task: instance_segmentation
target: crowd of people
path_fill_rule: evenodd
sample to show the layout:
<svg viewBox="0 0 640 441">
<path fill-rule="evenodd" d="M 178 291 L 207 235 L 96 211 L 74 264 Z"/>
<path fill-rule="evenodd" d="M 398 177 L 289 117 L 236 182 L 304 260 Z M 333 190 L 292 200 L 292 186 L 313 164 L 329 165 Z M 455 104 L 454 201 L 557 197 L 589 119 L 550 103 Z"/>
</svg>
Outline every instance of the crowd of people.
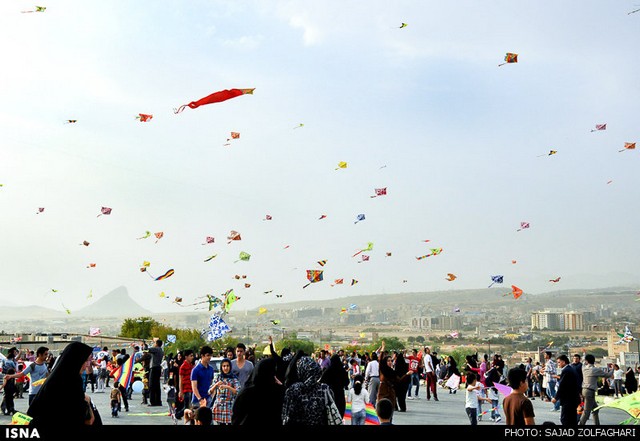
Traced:
<svg viewBox="0 0 640 441">
<path fill-rule="evenodd" d="M 269 336 L 270 352 L 256 359 L 255 348 L 239 343 L 222 351 L 220 363 L 216 369 L 213 362 L 214 350 L 208 345 L 202 346 L 197 353 L 189 349 L 174 354 L 165 354 L 162 340 L 155 338 L 150 346 L 143 342 L 131 346 L 131 351 L 103 348 L 99 351 L 79 342 L 71 342 L 56 359 L 44 345 L 32 353 L 11 348 L 2 366 L 3 412 L 7 415 L 15 413 L 15 399 L 22 397 L 16 385 L 20 379 L 28 379 L 28 415 L 35 426 L 52 423 L 59 417 L 82 424 L 100 425 L 102 420 L 88 393 L 109 393 L 111 416 L 115 419 L 123 409 L 128 412 L 135 382 L 141 384 L 142 403 L 152 407 L 166 406 L 175 423 L 214 425 L 320 425 L 343 424 L 348 409 L 351 425 L 365 425 L 368 406 L 374 409 L 381 423 L 393 425 L 393 412 L 407 412 L 407 400 L 421 399 L 420 390 L 422 384 L 426 400 L 438 401 L 438 391 L 454 394 L 462 387 L 465 393 L 465 411 L 472 426 L 485 418 L 497 423 L 504 417 L 507 425 L 523 426 L 536 423 L 531 400 L 549 401 L 552 411 L 560 411 L 560 423 L 564 426 L 584 425 L 592 415 L 594 425 L 599 423 L 595 396 L 607 388 L 617 397 L 637 391 L 636 368 L 624 371 L 615 363 L 603 368 L 595 367 L 595 357 L 591 354 L 569 356 L 545 351 L 543 363 L 530 360 L 509 370 L 500 354 L 468 355 L 459 369 L 454 356 L 440 357 L 428 347 L 406 351 L 387 351 L 383 342 L 378 349 L 369 353 L 321 350 L 310 354 L 284 347 L 278 354 Z M 129 360 L 133 367 L 133 379 L 122 385 L 113 374 Z M 18 370 L 18 361 L 29 357 L 33 360 L 25 367 Z M 69 420 L 69 409 L 77 413 Z M 504 394 L 508 385 L 512 392 Z"/>
</svg>

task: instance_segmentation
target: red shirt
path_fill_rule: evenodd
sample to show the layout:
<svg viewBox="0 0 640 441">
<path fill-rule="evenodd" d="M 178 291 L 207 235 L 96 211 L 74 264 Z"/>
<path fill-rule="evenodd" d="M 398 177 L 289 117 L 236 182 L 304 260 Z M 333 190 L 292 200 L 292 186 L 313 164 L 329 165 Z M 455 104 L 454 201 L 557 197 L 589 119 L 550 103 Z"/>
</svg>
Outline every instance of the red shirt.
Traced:
<svg viewBox="0 0 640 441">
<path fill-rule="evenodd" d="M 409 369 L 415 372 L 419 371 L 418 370 L 420 359 L 416 356 L 411 355 L 407 357 L 407 358 L 409 362 Z"/>
<path fill-rule="evenodd" d="M 179 375 L 181 379 L 182 389 L 181 388 L 182 393 L 193 392 L 191 381 L 191 372 L 194 367 L 194 364 L 187 362 L 189 361 L 184 361 L 180 366 L 179 371 Z"/>
</svg>

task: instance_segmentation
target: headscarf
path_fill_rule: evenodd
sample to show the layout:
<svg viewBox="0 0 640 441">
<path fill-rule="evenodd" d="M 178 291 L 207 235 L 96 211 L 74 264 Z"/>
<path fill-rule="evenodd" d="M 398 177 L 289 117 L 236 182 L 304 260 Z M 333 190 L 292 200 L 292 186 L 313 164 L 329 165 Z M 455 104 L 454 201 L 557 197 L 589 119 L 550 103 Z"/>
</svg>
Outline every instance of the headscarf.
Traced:
<svg viewBox="0 0 640 441">
<path fill-rule="evenodd" d="M 233 373 L 231 369 L 227 375 L 222 369 L 222 364 L 226 362 L 232 368 L 231 360 L 227 358 L 223 358 L 221 361 L 220 366 L 220 371 L 219 378 L 222 379 L 229 379 L 238 378 L 237 374 Z"/>
<path fill-rule="evenodd" d="M 325 400 L 325 393 L 331 393 L 328 385 L 318 382 L 322 374 L 319 364 L 309 356 L 303 356 L 296 362 L 296 369 L 299 381 L 290 386 L 286 391 L 282 411 L 282 420 L 284 425 L 327 425 L 327 420 L 326 415 L 327 403 Z"/>
<path fill-rule="evenodd" d="M 320 382 L 328 384 L 332 391 L 336 405 L 341 415 L 344 416 L 346 406 L 344 390 L 350 385 L 349 376 L 342 363 L 341 358 L 337 353 L 330 357 L 330 366 L 324 370 L 320 379 Z"/>
<path fill-rule="evenodd" d="M 301 357 L 305 356 L 305 352 L 299 349 L 290 361 L 285 373 L 285 379 L 284 384 L 286 389 L 287 388 L 299 381 L 299 378 L 297 370 L 297 362 Z"/>
<path fill-rule="evenodd" d="M 398 377 L 402 377 L 404 375 L 409 371 L 409 367 L 405 359 L 403 354 L 398 352 L 395 352 L 396 358 L 395 356 L 394 370 L 398 376 Z"/>
<path fill-rule="evenodd" d="M 232 408 L 232 425 L 251 425 L 255 427 L 262 427 L 266 425 L 282 426 L 282 407 L 284 395 L 284 386 L 276 383 L 275 379 L 277 363 L 274 358 L 269 357 L 258 361 L 243 388 L 239 391 Z"/>
<path fill-rule="evenodd" d="M 72 342 L 63 349 L 50 373 L 29 407 L 27 414 L 33 418 L 30 425 L 44 427 L 57 427 L 63 421 L 65 427 L 76 427 L 85 425 L 87 405 L 80 370 L 92 352 L 92 347 L 79 342 Z"/>
</svg>

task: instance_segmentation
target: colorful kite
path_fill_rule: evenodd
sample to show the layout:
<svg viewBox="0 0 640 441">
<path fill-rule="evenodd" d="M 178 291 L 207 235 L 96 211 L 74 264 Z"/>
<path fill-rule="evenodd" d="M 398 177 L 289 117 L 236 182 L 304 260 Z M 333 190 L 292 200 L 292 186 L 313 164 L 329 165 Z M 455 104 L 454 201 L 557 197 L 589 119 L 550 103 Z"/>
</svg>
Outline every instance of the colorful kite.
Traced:
<svg viewBox="0 0 640 441">
<path fill-rule="evenodd" d="M 604 124 L 596 124 L 595 129 L 592 129 L 591 132 L 602 131 L 606 130 L 607 123 Z"/>
<path fill-rule="evenodd" d="M 440 254 L 443 250 L 443 248 L 431 248 L 430 251 L 432 252 L 426 255 L 416 257 L 417 260 L 421 260 L 428 257 Z"/>
<path fill-rule="evenodd" d="M 369 196 L 372 198 L 374 198 L 380 196 L 387 195 L 387 189 L 386 187 L 384 188 L 378 188 L 374 189 L 375 195 Z"/>
<path fill-rule="evenodd" d="M 558 277 L 554 279 L 549 279 L 549 283 L 550 282 L 556 283 L 560 281 L 561 277 Z"/>
<path fill-rule="evenodd" d="M 203 337 L 206 337 L 207 341 L 214 341 L 219 339 L 223 337 L 227 333 L 231 331 L 230 327 L 229 327 L 219 315 L 212 315 L 209 322 L 209 328 L 204 331 Z"/>
<path fill-rule="evenodd" d="M 351 287 L 352 286 L 358 283 L 359 281 L 355 279 L 352 279 L 351 283 Z"/>
<path fill-rule="evenodd" d="M 330 285 L 332 286 L 339 284 L 343 284 L 344 283 L 344 279 L 340 278 L 341 279 L 335 279 L 333 284 Z"/>
<path fill-rule="evenodd" d="M 517 63 L 518 59 L 518 54 L 512 53 L 506 53 L 505 57 L 504 58 L 505 63 L 502 63 L 498 65 L 499 67 L 504 65 L 507 64 L 513 63 Z"/>
<path fill-rule="evenodd" d="M 403 21 L 399 27 L 400 29 L 404 28 L 408 26 L 406 22 L 405 24 Z"/>
<path fill-rule="evenodd" d="M 262 219 L 267 221 L 272 220 L 272 216 L 268 214 L 266 214 L 264 219 Z"/>
<path fill-rule="evenodd" d="M 270 321 L 273 325 L 277 325 L 280 324 L 281 321 L 279 320 L 270 320 Z"/>
<path fill-rule="evenodd" d="M 341 315 L 347 313 L 347 308 L 343 307 L 342 309 L 341 307 L 340 313 Z"/>
<path fill-rule="evenodd" d="M 97 215 L 97 217 L 99 217 L 103 215 L 110 215 L 112 210 L 112 208 L 106 207 L 102 207 L 101 210 L 101 214 Z"/>
<path fill-rule="evenodd" d="M 228 313 L 232 304 L 241 298 L 237 297 L 234 292 L 233 289 L 231 289 L 224 293 L 223 298 L 224 296 L 224 301 L 223 306 L 225 313 Z"/>
<path fill-rule="evenodd" d="M 309 283 L 308 283 L 302 287 L 305 288 L 311 284 L 311 283 L 315 283 L 323 280 L 323 270 L 307 270 L 306 272 Z"/>
<path fill-rule="evenodd" d="M 318 220 L 325 219 L 327 216 L 328 215 L 322 214 L 319 218 Z"/>
<path fill-rule="evenodd" d="M 214 243 L 215 239 L 213 238 L 215 237 L 207 236 L 204 243 L 201 245 L 205 245 L 209 244 Z"/>
<path fill-rule="evenodd" d="M 44 207 L 39 207 L 37 213 L 35 214 L 39 214 L 42 213 L 45 209 Z"/>
<path fill-rule="evenodd" d="M 625 325 L 624 333 L 623 334 L 619 333 L 617 333 L 620 338 L 620 340 L 614 344 L 618 344 L 629 343 L 637 339 L 632 335 L 632 331 L 630 329 L 628 325 Z"/>
<path fill-rule="evenodd" d="M 227 238 L 228 240 L 228 244 L 229 244 L 233 241 L 237 241 L 241 240 L 241 236 L 239 232 L 232 230 Z"/>
<path fill-rule="evenodd" d="M 343 161 L 341 161 L 338 163 L 338 167 L 335 168 L 335 170 L 342 169 L 340 168 L 344 169 L 347 168 L 348 165 L 347 162 Z"/>
<path fill-rule="evenodd" d="M 77 122 L 77 120 L 73 119 L 68 119 L 70 120 L 66 120 L 65 124 L 73 124 Z"/>
<path fill-rule="evenodd" d="M 170 277 L 174 274 L 174 270 L 173 269 L 169 269 L 166 273 L 154 279 L 155 281 L 163 280 Z"/>
<path fill-rule="evenodd" d="M 631 143 L 625 142 L 624 147 L 621 151 L 620 149 L 619 152 L 622 152 L 626 150 L 632 150 L 636 148 L 636 143 Z"/>
<path fill-rule="evenodd" d="M 357 216 L 357 220 L 353 223 L 355 224 L 361 221 L 365 220 L 365 216 L 364 214 L 360 214 L 358 215 Z"/>
<path fill-rule="evenodd" d="M 44 12 L 46 11 L 46 7 L 42 6 L 35 6 L 35 9 L 33 10 L 25 10 L 20 12 L 23 13 L 29 13 L 40 12 Z"/>
<path fill-rule="evenodd" d="M 243 251 L 242 250 L 239 254 L 239 259 L 234 262 L 234 263 L 240 261 L 249 261 L 251 256 L 250 254 Z"/>
<path fill-rule="evenodd" d="M 512 265 L 513 264 L 516 264 L 517 262 L 517 260 L 511 260 Z"/>
<path fill-rule="evenodd" d="M 518 299 L 523 293 L 523 290 L 514 285 L 511 286 L 513 292 L 502 295 L 505 296 L 513 293 L 514 299 Z"/>
<path fill-rule="evenodd" d="M 518 231 L 522 231 L 521 230 L 530 228 L 530 226 L 529 222 L 521 222 L 520 224 L 520 228 L 516 230 Z"/>
<path fill-rule="evenodd" d="M 324 266 L 327 262 L 329 260 L 320 260 L 322 261 L 318 261 L 317 264 L 321 266 Z"/>
<path fill-rule="evenodd" d="M 90 263 L 85 267 L 88 268 L 94 268 L 96 267 L 96 263 Z"/>
<path fill-rule="evenodd" d="M 164 233 L 162 232 L 158 232 L 154 233 L 154 234 L 156 238 L 155 244 L 156 243 L 163 237 Z"/>
<path fill-rule="evenodd" d="M 220 102 L 243 95 L 248 94 L 252 95 L 255 88 L 249 89 L 231 89 L 219 91 L 205 97 L 197 101 L 193 101 L 187 104 L 181 106 L 174 110 L 175 114 L 181 113 L 186 107 L 193 109 L 200 107 L 200 106 Z"/>
<path fill-rule="evenodd" d="M 369 261 L 370 257 L 371 256 L 365 255 L 363 254 L 361 257 L 361 261 L 357 262 L 359 263 L 365 261 Z"/>
<path fill-rule="evenodd" d="M 352 257 L 354 257 L 363 252 L 368 251 L 372 251 L 374 244 L 373 242 L 368 242 L 367 247 L 364 248 L 355 253 Z"/>
<path fill-rule="evenodd" d="M 141 121 L 139 122 L 146 122 L 150 121 L 153 117 L 153 115 L 149 114 L 145 114 L 139 113 L 139 115 L 135 117 Z"/>
<path fill-rule="evenodd" d="M 495 284 L 498 283 L 498 284 L 502 284 L 503 282 L 503 275 L 494 275 L 496 276 L 491 276 L 492 283 L 487 287 L 489 288 Z"/>
<path fill-rule="evenodd" d="M 451 273 L 447 273 L 447 277 L 445 279 L 449 281 L 454 281 L 457 277 L 457 276 Z"/>
<path fill-rule="evenodd" d="M 177 339 L 177 336 L 173 334 L 168 334 L 166 337 L 167 342 L 170 343 L 176 343 Z"/>
<path fill-rule="evenodd" d="M 250 288 L 251 286 L 251 284 L 249 283 L 245 283 L 244 286 L 246 288 Z"/>
<path fill-rule="evenodd" d="M 145 239 L 151 236 L 152 233 L 151 232 L 147 230 L 143 236 L 137 238 L 137 240 L 144 239 Z"/>
<path fill-rule="evenodd" d="M 239 139 L 240 137 L 240 133 L 238 132 L 232 132 L 230 133 L 231 139 Z"/>
</svg>

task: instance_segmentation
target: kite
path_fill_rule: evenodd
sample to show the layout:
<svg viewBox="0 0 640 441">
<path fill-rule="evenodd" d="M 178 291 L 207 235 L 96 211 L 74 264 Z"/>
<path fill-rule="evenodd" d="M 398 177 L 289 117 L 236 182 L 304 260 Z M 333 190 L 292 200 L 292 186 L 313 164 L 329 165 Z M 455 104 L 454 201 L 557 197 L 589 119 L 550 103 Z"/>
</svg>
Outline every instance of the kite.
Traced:
<svg viewBox="0 0 640 441">
<path fill-rule="evenodd" d="M 457 338 L 459 337 L 459 333 L 456 331 L 453 332 L 449 334 L 452 338 Z"/>
<path fill-rule="evenodd" d="M 154 234 L 156 238 L 155 244 L 156 243 L 163 237 L 164 233 L 162 232 L 158 232 L 154 233 Z"/>
<path fill-rule="evenodd" d="M 33 10 L 25 10 L 20 12 L 23 13 L 29 13 L 40 12 L 44 12 L 46 11 L 46 7 L 42 6 L 35 6 L 35 9 Z"/>
<path fill-rule="evenodd" d="M 252 95 L 255 88 L 249 89 L 231 89 L 219 91 L 205 97 L 197 101 L 193 101 L 187 104 L 179 106 L 177 109 L 174 109 L 174 114 L 180 113 L 187 107 L 194 109 L 204 105 L 221 102 L 233 98 L 243 95 L 248 94 Z"/>
<path fill-rule="evenodd" d="M 241 279 L 239 278 L 246 279 L 247 276 L 246 275 L 242 275 L 242 276 L 236 274 L 236 275 L 233 277 L 237 280 Z"/>
<path fill-rule="evenodd" d="M 143 261 L 142 267 L 139 269 L 143 272 L 146 271 L 146 267 L 147 269 L 150 265 L 150 262 L 146 261 Z"/>
<path fill-rule="evenodd" d="M 624 147 L 621 151 L 620 149 L 619 152 L 622 152 L 626 150 L 632 150 L 636 148 L 636 143 L 631 143 L 625 142 Z"/>
<path fill-rule="evenodd" d="M 491 276 L 492 283 L 487 287 L 489 288 L 494 284 L 496 283 L 501 284 L 503 283 L 503 275 L 494 275 L 496 276 Z"/>
<path fill-rule="evenodd" d="M 332 286 L 339 284 L 343 284 L 344 283 L 344 279 L 340 278 L 342 279 L 335 279 L 333 284 L 330 285 Z"/>
<path fill-rule="evenodd" d="M 56 293 L 60 290 L 55 289 L 51 289 L 51 291 L 54 293 Z"/>
<path fill-rule="evenodd" d="M 273 325 L 277 325 L 280 324 L 280 320 L 270 320 L 270 321 Z"/>
<path fill-rule="evenodd" d="M 162 280 L 163 280 L 170 277 L 174 274 L 174 270 L 173 269 L 169 269 L 166 273 L 154 279 L 157 281 Z"/>
<path fill-rule="evenodd" d="M 426 255 L 416 257 L 417 260 L 421 260 L 423 259 L 431 256 L 440 254 L 443 250 L 442 248 L 431 248 L 430 251 L 432 252 Z"/>
<path fill-rule="evenodd" d="M 207 236 L 204 243 L 201 245 L 205 245 L 209 244 L 214 243 L 215 239 L 213 238 L 215 237 Z"/>
<path fill-rule="evenodd" d="M 625 325 L 624 333 L 623 334 L 617 333 L 620 338 L 620 340 L 614 344 L 618 344 L 629 343 L 636 339 L 632 334 L 632 332 L 629 327 L 628 325 Z"/>
<path fill-rule="evenodd" d="M 166 296 L 165 292 L 160 292 L 159 295 L 160 298 L 165 298 Z"/>
<path fill-rule="evenodd" d="M 276 294 L 276 298 L 282 298 L 283 295 L 281 294 L 277 295 Z"/>
<path fill-rule="evenodd" d="M 267 309 L 263 307 L 260 307 L 258 311 L 258 315 L 261 315 L 267 313 Z"/>
<path fill-rule="evenodd" d="M 232 230 L 227 238 L 229 240 L 228 243 L 229 244 L 233 241 L 237 240 L 241 240 L 241 238 L 240 233 L 233 230 Z"/>
<path fill-rule="evenodd" d="M 539 157 L 546 156 L 550 156 L 555 154 L 558 152 L 555 150 L 550 150 L 548 154 L 540 155 L 537 156 Z"/>
<path fill-rule="evenodd" d="M 152 233 L 151 232 L 147 230 L 143 236 L 136 238 L 137 240 L 144 239 L 145 239 L 151 236 Z"/>
<path fill-rule="evenodd" d="M 77 120 L 73 119 L 69 119 L 68 121 L 67 119 L 65 123 L 68 124 L 72 124 L 77 122 Z"/>
<path fill-rule="evenodd" d="M 502 63 L 498 65 L 499 67 L 503 65 L 513 63 L 517 63 L 518 61 L 518 54 L 512 53 L 506 53 L 505 58 L 504 56 L 505 63 Z"/>
<path fill-rule="evenodd" d="M 359 222 L 360 221 L 361 221 L 365 220 L 365 216 L 364 214 L 360 214 L 358 215 L 357 216 L 357 220 L 353 223 L 355 224 Z"/>
<path fill-rule="evenodd" d="M 603 131 L 606 130 L 606 125 L 608 124 L 604 123 L 606 124 L 596 124 L 595 129 L 592 129 L 591 132 L 599 131 Z"/>
<path fill-rule="evenodd" d="M 349 307 L 350 310 L 354 310 L 357 309 L 357 304 L 350 304 Z"/>
<path fill-rule="evenodd" d="M 92 289 L 90 289 L 90 291 L 87 297 L 87 298 L 91 298 L 93 297 L 92 294 Z"/>
<path fill-rule="evenodd" d="M 101 329 L 98 327 L 90 327 L 89 332 L 89 336 L 97 336 L 101 334 Z"/>
<path fill-rule="evenodd" d="M 360 332 L 359 335 L 360 338 L 364 338 L 366 335 L 366 333 L 364 332 Z"/>
<path fill-rule="evenodd" d="M 631 15 L 632 14 L 640 11 L 640 9 L 635 9 L 637 10 L 633 10 L 628 13 L 628 15 Z"/>
<path fill-rule="evenodd" d="M 341 315 L 345 313 L 347 313 L 347 308 L 343 307 L 342 309 L 341 307 L 340 313 Z"/>
<path fill-rule="evenodd" d="M 233 289 L 230 290 L 224 293 L 224 300 L 223 307 L 225 312 L 228 313 L 232 304 L 241 298 L 237 297 L 234 292 Z"/>
<path fill-rule="evenodd" d="M 354 279 L 353 278 L 351 282 L 351 286 L 352 286 L 358 283 L 358 280 Z"/>
<path fill-rule="evenodd" d="M 309 283 L 308 283 L 302 287 L 305 288 L 311 284 L 311 283 L 315 283 L 323 280 L 323 270 L 307 270 L 306 272 Z"/>
<path fill-rule="evenodd" d="M 244 286 L 246 288 L 250 288 L 251 286 L 251 284 L 247 283 L 245 283 Z"/>
<path fill-rule="evenodd" d="M 599 406 L 592 410 L 596 411 L 602 408 L 607 407 L 623 410 L 632 416 L 626 420 L 619 423 L 620 425 L 625 424 L 638 424 L 640 417 L 640 392 L 636 392 L 622 397 L 622 398 L 613 400 Z"/>
<path fill-rule="evenodd" d="M 341 161 L 338 163 L 338 167 L 335 168 L 335 170 L 337 170 L 341 168 L 343 169 L 347 168 L 348 165 L 347 162 L 343 161 Z"/>
<path fill-rule="evenodd" d="M 111 375 L 114 379 L 114 383 L 117 382 L 126 389 L 131 381 L 132 380 L 134 368 L 133 368 L 135 357 L 129 357 L 123 364 L 113 371 Z"/>
<path fill-rule="evenodd" d="M 457 277 L 457 276 L 451 273 L 447 273 L 447 277 L 445 279 L 449 281 L 454 281 Z"/>
<path fill-rule="evenodd" d="M 374 407 L 371 403 L 366 403 L 365 407 L 366 409 L 366 415 L 364 425 L 370 425 L 368 426 L 376 425 L 380 425 L 380 421 Z M 351 407 L 351 403 L 347 402 L 345 407 L 344 420 L 344 425 L 350 425 L 351 423 L 352 412 Z"/>
<path fill-rule="evenodd" d="M 408 26 L 406 22 L 405 24 L 403 21 L 399 27 L 400 29 L 403 28 L 407 27 Z"/>
<path fill-rule="evenodd" d="M 384 188 L 378 188 L 374 189 L 375 193 L 376 194 L 369 197 L 374 198 L 380 196 L 387 195 L 387 189 L 386 187 Z"/>
<path fill-rule="evenodd" d="M 237 260 L 233 263 L 240 261 L 249 261 L 251 256 L 250 254 L 243 251 L 242 250 L 239 254 L 239 260 Z"/>
<path fill-rule="evenodd" d="M 216 315 L 212 315 L 209 322 L 209 328 L 203 334 L 203 336 L 207 335 L 206 336 L 207 341 L 214 341 L 223 337 L 226 333 L 232 331 L 229 327 L 220 316 Z"/>
<path fill-rule="evenodd" d="M 102 207 L 101 210 L 101 214 L 100 214 L 96 217 L 99 217 L 103 215 L 110 215 L 112 210 L 112 208 L 106 207 Z"/>
<path fill-rule="evenodd" d="M 511 260 L 512 265 L 513 264 L 516 264 L 517 262 L 517 260 Z"/>
<path fill-rule="evenodd" d="M 322 261 L 318 261 L 317 264 L 321 266 L 324 266 L 327 262 L 327 260 L 320 260 Z"/>
<path fill-rule="evenodd" d="M 146 122 L 150 121 L 153 117 L 153 115 L 149 114 L 145 114 L 139 113 L 137 117 L 135 118 L 140 120 L 140 122 Z"/>
<path fill-rule="evenodd" d="M 296 129 L 304 127 L 304 124 L 303 123 L 299 123 L 298 126 L 297 126 L 292 129 Z"/>
<path fill-rule="evenodd" d="M 94 268 L 96 267 L 96 263 L 90 263 L 85 267 L 88 268 Z"/>
<path fill-rule="evenodd" d="M 166 337 L 167 342 L 172 343 L 176 343 L 177 338 L 176 335 L 172 334 L 168 334 Z"/>
<path fill-rule="evenodd" d="M 211 256 L 210 256 L 203 261 L 206 262 L 207 262 L 213 259 L 218 255 L 216 254 Z"/>
<path fill-rule="evenodd" d="M 39 207 L 37 212 L 36 214 L 42 213 L 45 209 L 44 207 Z"/>
<path fill-rule="evenodd" d="M 240 137 L 240 133 L 238 132 L 231 132 L 230 135 L 232 139 L 239 139 Z"/>
<path fill-rule="evenodd" d="M 409 282 L 405 279 L 401 281 L 403 282 L 401 283 L 405 283 Z"/>
<path fill-rule="evenodd" d="M 510 387 L 506 385 L 504 385 L 498 382 L 494 382 L 493 387 L 506 397 L 507 396 L 511 394 L 513 389 Z"/>
<path fill-rule="evenodd" d="M 266 214 L 264 219 L 262 220 L 272 220 L 272 216 L 267 214 Z"/>
<path fill-rule="evenodd" d="M 327 216 L 328 215 L 322 214 L 319 218 L 318 220 L 325 219 Z"/>
<path fill-rule="evenodd" d="M 530 226 L 529 222 L 521 222 L 520 224 L 520 228 L 516 230 L 519 231 L 520 231 L 524 229 L 528 229 Z"/>
<path fill-rule="evenodd" d="M 461 310 L 459 307 L 454 307 L 453 311 L 454 313 L 458 313 L 462 311 Z"/>
<path fill-rule="evenodd" d="M 549 283 L 550 282 L 556 283 L 560 281 L 561 277 L 558 277 L 554 279 L 549 279 Z"/>
<path fill-rule="evenodd" d="M 607 184 L 609 184 L 613 182 L 614 181 L 611 180 L 607 181 Z"/>
<path fill-rule="evenodd" d="M 361 256 L 362 260 L 357 263 L 359 263 L 365 261 L 369 261 L 370 257 L 370 256 L 362 254 L 364 255 Z"/>
<path fill-rule="evenodd" d="M 268 290 L 270 291 L 264 291 L 263 294 L 268 294 L 273 292 L 273 290 Z"/>
<path fill-rule="evenodd" d="M 512 285 L 512 291 L 513 292 L 504 294 L 503 296 L 506 296 L 513 293 L 514 299 L 518 299 L 523 293 L 522 289 L 521 289 L 514 285 Z"/>
<path fill-rule="evenodd" d="M 85 240 L 83 242 L 78 245 L 80 245 L 89 246 L 90 244 L 91 243 Z"/>
<path fill-rule="evenodd" d="M 352 257 L 354 257 L 359 254 L 366 251 L 371 251 L 373 248 L 374 243 L 372 242 L 368 242 L 367 245 L 368 246 L 364 248 L 355 253 Z"/>
</svg>

